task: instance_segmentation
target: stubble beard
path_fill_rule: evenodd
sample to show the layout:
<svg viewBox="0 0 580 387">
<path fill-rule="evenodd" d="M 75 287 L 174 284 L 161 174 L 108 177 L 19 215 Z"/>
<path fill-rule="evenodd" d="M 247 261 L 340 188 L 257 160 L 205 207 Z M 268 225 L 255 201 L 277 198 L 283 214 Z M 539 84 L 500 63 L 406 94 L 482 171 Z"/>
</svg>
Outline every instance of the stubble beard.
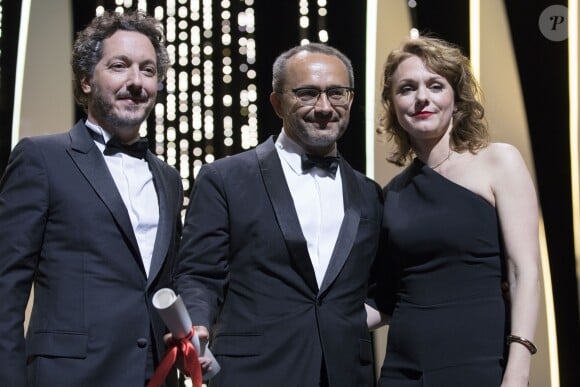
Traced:
<svg viewBox="0 0 580 387">
<path fill-rule="evenodd" d="M 342 127 L 338 127 L 335 129 L 328 128 L 324 129 L 320 129 L 311 124 L 309 125 L 307 124 L 300 127 L 300 132 L 304 142 L 310 146 L 314 148 L 323 149 L 329 149 L 335 146 L 336 143 L 342 135 L 344 131 Z"/>
<path fill-rule="evenodd" d="M 133 135 L 137 132 L 142 123 L 147 119 L 154 106 L 154 101 L 152 98 L 146 106 L 140 105 L 126 107 L 120 112 L 115 109 L 114 103 L 105 98 L 102 94 L 99 88 L 93 85 L 94 94 L 92 107 L 94 116 L 98 117 L 100 125 L 109 131 L 113 134 L 127 133 Z M 140 110 L 142 113 L 138 114 Z"/>
</svg>

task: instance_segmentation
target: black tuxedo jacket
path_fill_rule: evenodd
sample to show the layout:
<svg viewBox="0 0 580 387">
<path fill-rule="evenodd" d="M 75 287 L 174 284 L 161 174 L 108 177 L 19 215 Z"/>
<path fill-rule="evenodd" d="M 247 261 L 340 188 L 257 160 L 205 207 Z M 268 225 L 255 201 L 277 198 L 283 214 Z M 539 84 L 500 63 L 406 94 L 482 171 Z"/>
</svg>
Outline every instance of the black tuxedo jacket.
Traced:
<svg viewBox="0 0 580 387">
<path fill-rule="evenodd" d="M 7 169 L 0 183 L 0 316 L 0 386 L 29 387 L 75 386 L 79 387 L 128 386 L 143 387 L 148 348 L 153 344 L 159 358 L 164 351 L 162 336 L 166 329 L 150 302 L 152 295 L 158 288 L 172 286 L 170 275 L 181 230 L 180 213 L 183 193 L 178 173 L 149 152 L 146 158 L 152 173 L 158 197 L 160 214 L 149 277 L 146 276 L 128 213 L 100 151 L 90 136 L 83 122 L 78 122 L 69 133 L 24 139 L 13 149 Z M 34 283 L 34 305 L 25 343 L 23 335 L 24 314 L 32 283 Z"/>
<path fill-rule="evenodd" d="M 259 386 L 318 387 L 322 363 L 325 362 L 331 387 L 364 387 L 373 385 L 372 350 L 364 307 L 369 271 L 377 249 L 382 211 L 382 193 L 377 184 L 354 170 L 342 159 L 340 166 L 343 186 L 345 216 L 326 275 L 319 289 L 293 202 L 272 137 L 253 150 L 219 160 L 202 167 L 194 185 L 185 224 L 176 278 L 176 285 L 188 308 L 194 324 L 212 327 L 212 350 L 223 369 L 210 383 L 211 387 L 246 387 Z"/>
</svg>

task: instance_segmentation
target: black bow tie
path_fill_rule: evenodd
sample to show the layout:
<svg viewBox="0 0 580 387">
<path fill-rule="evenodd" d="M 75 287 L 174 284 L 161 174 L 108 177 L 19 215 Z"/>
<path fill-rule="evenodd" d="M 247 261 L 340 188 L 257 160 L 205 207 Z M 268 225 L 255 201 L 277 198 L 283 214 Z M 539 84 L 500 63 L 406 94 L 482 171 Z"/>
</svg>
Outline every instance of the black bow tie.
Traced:
<svg viewBox="0 0 580 387">
<path fill-rule="evenodd" d="M 145 158 L 148 148 L 148 139 L 142 138 L 135 142 L 131 144 L 125 144 L 121 143 L 117 137 L 111 137 L 109 141 L 106 144 L 102 135 L 88 128 L 89 135 L 96 141 L 106 146 L 103 153 L 106 155 L 113 155 L 117 153 L 124 153 L 130 156 L 142 159 L 146 159 Z"/>
<path fill-rule="evenodd" d="M 148 148 L 148 140 L 144 138 L 140 139 L 132 144 L 124 144 L 120 142 L 118 138 L 112 137 L 106 144 L 104 152 L 105 155 L 113 155 L 117 153 L 124 153 L 130 156 L 142 159 L 144 159 L 146 155 Z"/>
<path fill-rule="evenodd" d="M 317 167 L 326 171 L 330 177 L 335 178 L 339 163 L 339 157 L 333 156 L 324 157 L 315 155 L 307 154 L 302 154 L 301 159 L 302 171 L 307 171 L 313 168 L 313 167 Z"/>
</svg>

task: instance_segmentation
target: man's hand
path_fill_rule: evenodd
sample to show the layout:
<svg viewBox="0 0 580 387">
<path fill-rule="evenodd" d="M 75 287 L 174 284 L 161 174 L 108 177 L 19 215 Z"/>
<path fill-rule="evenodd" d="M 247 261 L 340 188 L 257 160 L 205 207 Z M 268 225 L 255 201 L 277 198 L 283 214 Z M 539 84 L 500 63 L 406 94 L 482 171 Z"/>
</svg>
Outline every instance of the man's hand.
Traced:
<svg viewBox="0 0 580 387">
<path fill-rule="evenodd" d="M 196 333 L 197 333 L 200 345 L 200 353 L 197 354 L 201 368 L 203 374 L 204 373 L 211 370 L 211 359 L 203 356 L 209 339 L 209 333 L 208 329 L 204 326 L 192 326 Z M 177 344 L 178 340 L 174 338 L 171 333 L 164 334 L 164 341 L 167 347 L 171 347 Z M 181 353 L 182 352 L 178 352 L 176 361 L 175 365 L 182 373 L 184 369 L 183 364 L 183 357 Z"/>
<path fill-rule="evenodd" d="M 193 326 L 198 336 L 200 344 L 201 352 L 198 356 L 201 368 L 202 368 L 202 373 L 204 373 L 211 370 L 211 359 L 207 357 L 204 357 L 204 353 L 209 340 L 209 333 L 208 329 L 204 326 Z"/>
</svg>

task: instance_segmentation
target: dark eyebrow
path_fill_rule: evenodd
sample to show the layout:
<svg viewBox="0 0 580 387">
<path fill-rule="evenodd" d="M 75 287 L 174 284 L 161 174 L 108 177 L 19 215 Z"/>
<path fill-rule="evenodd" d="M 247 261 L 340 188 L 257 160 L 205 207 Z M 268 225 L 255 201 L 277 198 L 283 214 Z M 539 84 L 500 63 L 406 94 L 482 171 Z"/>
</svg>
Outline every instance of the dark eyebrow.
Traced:
<svg viewBox="0 0 580 387">
<path fill-rule="evenodd" d="M 109 61 L 117 60 L 121 60 L 126 62 L 131 60 L 125 55 L 115 55 L 110 58 Z"/>
<path fill-rule="evenodd" d="M 299 86 L 292 89 L 308 89 L 325 90 L 335 88 L 351 88 L 351 86 L 339 84 L 332 84 L 334 85 L 330 85 L 324 88 L 319 87 L 319 86 L 311 85 L 307 85 Z"/>
<path fill-rule="evenodd" d="M 135 61 L 125 55 L 117 55 L 110 58 L 109 62 L 115 60 L 121 60 L 125 62 L 133 62 Z M 139 63 L 142 64 L 149 64 L 156 65 L 156 61 L 151 59 L 147 59 L 142 62 Z"/>
</svg>

